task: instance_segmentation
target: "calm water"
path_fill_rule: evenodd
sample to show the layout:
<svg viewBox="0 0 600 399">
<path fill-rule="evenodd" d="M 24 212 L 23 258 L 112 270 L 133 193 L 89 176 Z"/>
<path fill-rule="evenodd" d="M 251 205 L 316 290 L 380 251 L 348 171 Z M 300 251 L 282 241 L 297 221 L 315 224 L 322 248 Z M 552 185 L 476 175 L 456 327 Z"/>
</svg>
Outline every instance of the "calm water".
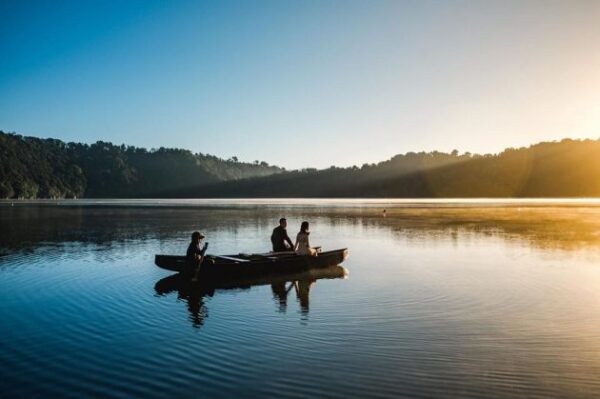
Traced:
<svg viewBox="0 0 600 399">
<path fill-rule="evenodd" d="M 3 397 L 168 397 L 382 397 L 592 397 L 600 394 L 600 204 L 596 202 L 457 202 L 321 201 L 137 201 L 0 203 L 0 387 Z M 288 216 L 290 233 L 295 233 L 302 219 L 311 221 L 311 242 L 327 249 L 349 247 L 350 257 L 343 265 L 348 271 L 319 279 L 212 291 L 189 290 L 169 283 L 170 273 L 152 265 L 155 253 L 177 254 L 185 251 L 189 234 L 197 229 L 207 234 L 211 253 L 263 252 L 269 248 L 269 234 L 280 216 Z"/>
</svg>

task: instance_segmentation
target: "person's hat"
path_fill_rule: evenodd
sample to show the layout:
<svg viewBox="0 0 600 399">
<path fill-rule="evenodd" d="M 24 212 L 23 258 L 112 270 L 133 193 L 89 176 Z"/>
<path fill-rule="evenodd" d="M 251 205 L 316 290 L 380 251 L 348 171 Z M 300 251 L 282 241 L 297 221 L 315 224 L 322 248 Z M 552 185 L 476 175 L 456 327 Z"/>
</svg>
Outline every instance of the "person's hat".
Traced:
<svg viewBox="0 0 600 399">
<path fill-rule="evenodd" d="M 205 238 L 205 235 L 200 232 L 196 231 L 193 233 L 192 234 L 192 239 L 196 238 L 194 237 L 199 237 L 201 239 Z"/>
</svg>

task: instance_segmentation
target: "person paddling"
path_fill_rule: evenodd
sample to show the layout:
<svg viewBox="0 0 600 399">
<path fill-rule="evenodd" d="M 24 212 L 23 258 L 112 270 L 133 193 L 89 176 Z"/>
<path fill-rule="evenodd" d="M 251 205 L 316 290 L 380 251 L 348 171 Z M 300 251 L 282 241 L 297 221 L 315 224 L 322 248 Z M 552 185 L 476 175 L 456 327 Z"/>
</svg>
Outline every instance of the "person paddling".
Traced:
<svg viewBox="0 0 600 399">
<path fill-rule="evenodd" d="M 207 247 L 208 247 L 208 243 L 205 243 L 203 247 L 200 246 L 202 241 L 205 237 L 202 233 L 196 231 L 192 233 L 191 242 L 188 247 L 186 254 L 187 261 L 194 270 L 192 281 L 197 281 L 198 277 Z"/>
<path fill-rule="evenodd" d="M 271 240 L 273 248 L 273 252 L 293 251 L 294 245 L 292 241 L 289 237 L 286 230 L 287 225 L 287 221 L 284 217 L 279 220 L 279 226 L 274 229 L 271 236 Z"/>
</svg>

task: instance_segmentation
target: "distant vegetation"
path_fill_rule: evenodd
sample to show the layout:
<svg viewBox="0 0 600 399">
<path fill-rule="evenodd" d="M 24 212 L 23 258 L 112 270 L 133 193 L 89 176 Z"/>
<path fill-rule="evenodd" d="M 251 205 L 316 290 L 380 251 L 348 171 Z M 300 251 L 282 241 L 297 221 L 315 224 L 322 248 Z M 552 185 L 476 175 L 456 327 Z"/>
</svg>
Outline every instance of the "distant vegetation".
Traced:
<svg viewBox="0 0 600 399">
<path fill-rule="evenodd" d="M 240 162 L 234 157 L 228 160 L 205 154 L 194 154 L 188 150 L 163 148 L 152 150 L 98 141 L 94 144 L 68 143 L 54 139 L 43 139 L 0 132 L 0 198 L 28 198 L 121 197 L 144 197 L 158 191 L 171 190 L 186 187 L 194 187 L 217 182 L 263 176 L 284 171 L 282 169 L 262 162 L 246 163 Z"/>
<path fill-rule="evenodd" d="M 377 164 L 366 164 L 361 167 L 339 168 L 333 167 L 323 170 L 310 169 L 283 173 L 261 178 L 215 184 L 207 187 L 170 191 L 162 195 L 176 197 L 372 197 L 439 198 L 480 197 L 600 197 L 600 140 L 572 140 L 566 139 L 560 142 L 546 142 L 519 149 L 510 148 L 496 155 L 459 154 L 457 150 L 451 153 L 435 152 L 407 153 Z"/>
<path fill-rule="evenodd" d="M 234 158 L 227 160 L 179 149 L 165 149 L 151 150 L 102 142 L 93 144 L 65 143 L 59 140 L 27 137 L 0 132 L 0 197 L 5 198 L 123 197 L 179 197 L 378 197 L 431 198 L 484 197 L 600 197 L 600 140 L 569 140 L 541 143 L 526 148 L 508 149 L 501 153 L 485 155 L 435 152 L 407 153 L 377 164 L 366 164 L 361 167 L 298 170 L 288 172 L 263 162 L 243 163 Z"/>
</svg>

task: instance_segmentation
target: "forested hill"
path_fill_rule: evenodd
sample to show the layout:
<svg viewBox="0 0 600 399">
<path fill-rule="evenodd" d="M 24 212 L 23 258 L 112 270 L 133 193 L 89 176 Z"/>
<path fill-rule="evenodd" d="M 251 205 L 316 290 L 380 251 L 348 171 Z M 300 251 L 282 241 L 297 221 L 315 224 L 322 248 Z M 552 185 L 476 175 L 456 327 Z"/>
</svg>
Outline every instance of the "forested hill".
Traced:
<svg viewBox="0 0 600 399">
<path fill-rule="evenodd" d="M 435 152 L 398 155 L 387 161 L 360 167 L 292 171 L 261 178 L 215 184 L 199 189 L 186 189 L 160 193 L 164 196 L 175 197 L 367 197 L 442 198 L 477 197 L 600 197 L 600 140 L 572 140 L 566 139 L 560 142 L 546 142 L 519 149 L 507 149 L 501 153 L 483 155 Z"/>
<path fill-rule="evenodd" d="M 145 149 L 123 145 L 119 146 L 100 141 L 94 144 L 68 143 L 54 139 L 43 139 L 0 132 L 0 198 L 56 198 L 89 197 L 144 197 L 156 192 L 187 187 L 198 187 L 206 184 L 267 175 L 282 172 L 283 169 L 262 162 L 248 163 L 238 162 L 236 158 L 225 160 L 210 155 L 194 154 L 187 150 L 162 148 L 149 151 Z"/>
<path fill-rule="evenodd" d="M 535 144 L 526 148 L 508 149 L 498 154 L 483 155 L 435 152 L 406 153 L 380 163 L 347 168 L 309 169 L 288 172 L 263 162 L 243 163 L 234 158 L 228 160 L 180 149 L 165 149 L 151 150 L 102 142 L 93 144 L 67 143 L 54 139 L 41 139 L 0 132 L 0 198 L 18 198 L 113 197 L 117 198 L 152 197 L 355 197 L 455 198 L 460 197 L 600 197 L 600 140 L 567 140 Z"/>
</svg>

